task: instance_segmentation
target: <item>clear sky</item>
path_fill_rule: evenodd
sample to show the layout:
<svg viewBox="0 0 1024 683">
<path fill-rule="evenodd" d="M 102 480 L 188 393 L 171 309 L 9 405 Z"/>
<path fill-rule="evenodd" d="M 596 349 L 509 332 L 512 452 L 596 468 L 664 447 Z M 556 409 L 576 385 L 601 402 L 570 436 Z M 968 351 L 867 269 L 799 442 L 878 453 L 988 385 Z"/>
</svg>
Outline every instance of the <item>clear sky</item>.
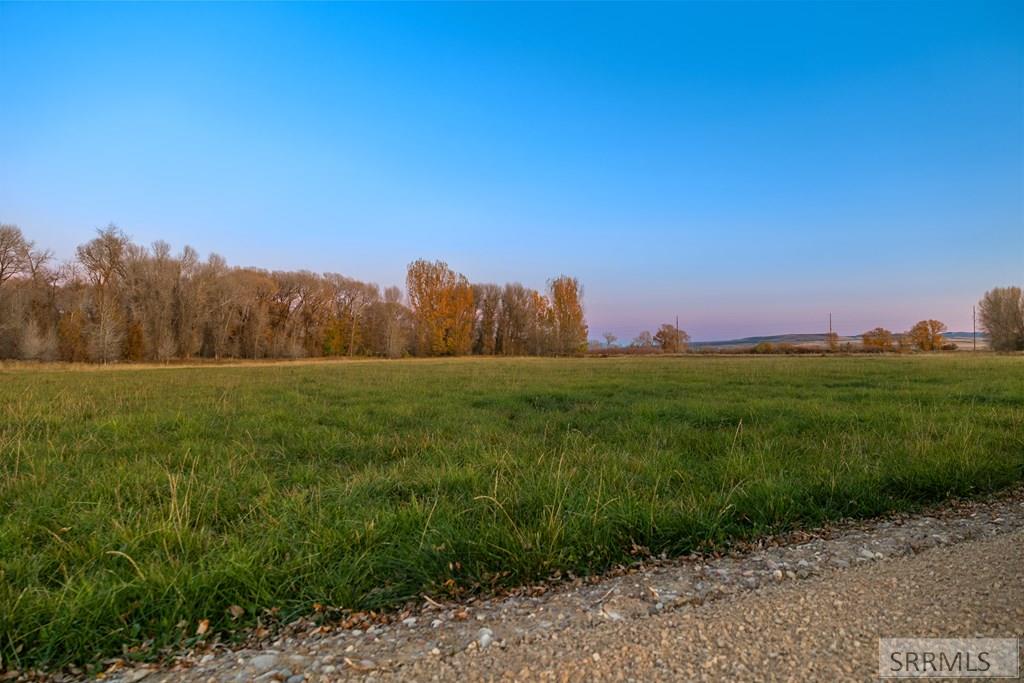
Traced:
<svg viewBox="0 0 1024 683">
<path fill-rule="evenodd" d="M 665 4 L 0 4 L 0 218 L 65 258 L 98 227 L 114 222 L 140 243 L 158 239 L 220 253 L 235 265 L 338 272 L 383 284 L 403 284 L 405 264 L 417 258 L 441 258 L 474 281 L 520 281 L 535 288 L 564 271 L 582 279 L 592 336 L 611 330 L 624 338 L 678 316 L 695 339 L 824 330 L 829 310 L 844 335 L 881 325 L 900 331 L 922 317 L 938 317 L 954 329 L 970 329 L 972 305 L 987 288 L 1024 280 L 1024 4 L 970 1 Z"/>
</svg>

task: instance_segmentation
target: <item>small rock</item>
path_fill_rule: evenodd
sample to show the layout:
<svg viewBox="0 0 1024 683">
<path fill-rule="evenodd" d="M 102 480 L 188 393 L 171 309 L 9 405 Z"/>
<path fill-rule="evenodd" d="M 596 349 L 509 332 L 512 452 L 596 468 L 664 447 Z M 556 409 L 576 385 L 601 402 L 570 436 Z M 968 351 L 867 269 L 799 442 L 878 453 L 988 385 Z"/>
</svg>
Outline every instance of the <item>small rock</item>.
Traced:
<svg viewBox="0 0 1024 683">
<path fill-rule="evenodd" d="M 489 646 L 493 640 L 493 632 L 491 629 L 484 627 L 478 631 L 477 641 L 476 641 L 481 649 Z"/>
<path fill-rule="evenodd" d="M 402 623 L 405 626 L 410 627 L 414 626 L 417 622 L 417 617 L 410 617 L 403 620 Z"/>
<path fill-rule="evenodd" d="M 431 623 L 431 627 L 433 628 L 437 628 L 443 624 L 443 622 L 441 619 L 437 619 L 435 618 Z"/>
<path fill-rule="evenodd" d="M 278 656 L 275 654 L 262 654 L 254 656 L 249 662 L 248 665 L 252 668 L 258 671 L 266 671 L 275 667 L 278 661 Z"/>
<path fill-rule="evenodd" d="M 777 569 L 773 571 L 772 575 L 775 581 L 782 581 L 784 577 L 783 572 L 779 569 Z"/>
<path fill-rule="evenodd" d="M 436 647 L 435 647 L 431 649 L 430 654 L 434 656 L 439 656 L 441 653 L 440 649 Z"/>
<path fill-rule="evenodd" d="M 296 674 L 289 677 L 286 681 L 286 683 L 302 683 L 305 679 L 305 674 Z"/>
</svg>

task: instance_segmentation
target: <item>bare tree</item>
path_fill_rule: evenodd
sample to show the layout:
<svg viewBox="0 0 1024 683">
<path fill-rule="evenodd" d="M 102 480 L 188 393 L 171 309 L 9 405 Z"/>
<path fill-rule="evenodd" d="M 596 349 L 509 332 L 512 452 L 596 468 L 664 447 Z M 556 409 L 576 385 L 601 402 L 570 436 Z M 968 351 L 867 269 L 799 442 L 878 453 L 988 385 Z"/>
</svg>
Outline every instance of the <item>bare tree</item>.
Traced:
<svg viewBox="0 0 1024 683">
<path fill-rule="evenodd" d="M 94 360 L 104 363 L 119 359 L 125 332 L 125 322 L 118 302 L 119 288 L 126 274 L 126 255 L 129 245 L 128 237 L 113 224 L 98 232 L 97 237 L 77 249 L 77 256 L 92 284 L 92 300 L 91 315 L 94 329 L 91 335 L 91 354 Z"/>
<path fill-rule="evenodd" d="M 642 331 L 631 341 L 630 346 L 634 348 L 640 348 L 644 349 L 653 348 L 655 344 L 653 335 L 648 331 Z"/>
<path fill-rule="evenodd" d="M 411 338 L 411 321 L 408 314 L 408 310 L 403 306 L 401 301 L 402 297 L 400 288 L 392 286 L 387 288 L 384 293 L 384 313 L 385 325 L 384 352 L 387 357 L 398 358 L 405 354 L 409 347 L 409 342 Z"/>
<path fill-rule="evenodd" d="M 992 350 L 1003 351 L 1024 350 L 1024 293 L 1019 286 L 996 287 L 985 293 L 979 304 L 982 329 L 988 334 Z"/>
<path fill-rule="evenodd" d="M 505 285 L 502 291 L 501 304 L 498 318 L 497 341 L 497 353 L 504 355 L 521 355 L 527 353 L 530 303 L 533 292 L 519 283 L 511 283 Z"/>
<path fill-rule="evenodd" d="M 495 354 L 498 343 L 497 337 L 502 293 L 501 288 L 494 284 L 474 284 L 473 289 L 474 300 L 476 315 L 473 350 L 476 354 L 491 355 Z"/>
<path fill-rule="evenodd" d="M 23 273 L 28 268 L 29 256 L 34 244 L 25 239 L 21 231 L 17 226 L 0 224 L 0 287 L 12 277 Z"/>
</svg>

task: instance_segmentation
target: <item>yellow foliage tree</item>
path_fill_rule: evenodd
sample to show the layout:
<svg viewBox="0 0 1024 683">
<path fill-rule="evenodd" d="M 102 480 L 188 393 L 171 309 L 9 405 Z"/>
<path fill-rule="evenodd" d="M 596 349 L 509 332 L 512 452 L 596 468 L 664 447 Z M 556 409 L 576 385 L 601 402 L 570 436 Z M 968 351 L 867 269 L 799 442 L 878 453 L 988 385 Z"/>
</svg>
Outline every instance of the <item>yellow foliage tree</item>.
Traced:
<svg viewBox="0 0 1024 683">
<path fill-rule="evenodd" d="M 940 350 L 943 343 L 943 334 L 947 329 L 946 325 L 939 321 L 930 319 L 920 321 L 914 325 L 908 333 L 911 341 L 915 347 L 923 351 L 927 351 Z"/>
<path fill-rule="evenodd" d="M 875 349 L 885 351 L 891 351 L 894 347 L 894 338 L 892 332 L 882 327 L 878 327 L 862 334 L 863 346 L 868 349 Z"/>
<path fill-rule="evenodd" d="M 586 351 L 588 328 L 585 322 L 582 304 L 582 287 L 576 278 L 563 275 L 549 282 L 551 317 L 554 325 L 555 351 L 564 354 Z"/>
<path fill-rule="evenodd" d="M 420 355 L 460 355 L 471 352 L 475 310 L 473 290 L 465 276 L 454 272 L 443 261 L 429 262 L 421 259 L 409 264 L 407 272 L 407 288 L 415 326 L 416 352 Z"/>
</svg>

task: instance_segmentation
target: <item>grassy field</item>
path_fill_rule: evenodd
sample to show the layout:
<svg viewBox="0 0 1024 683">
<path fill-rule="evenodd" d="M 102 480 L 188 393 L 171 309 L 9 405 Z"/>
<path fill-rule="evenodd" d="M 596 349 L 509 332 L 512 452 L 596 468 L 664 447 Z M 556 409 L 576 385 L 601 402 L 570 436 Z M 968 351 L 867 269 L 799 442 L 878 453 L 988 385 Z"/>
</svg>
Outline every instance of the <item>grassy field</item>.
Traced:
<svg viewBox="0 0 1024 683">
<path fill-rule="evenodd" d="M 314 603 L 356 608 L 394 607 L 423 593 L 438 595 L 527 582 L 560 571 L 595 572 L 629 559 L 636 546 L 670 554 L 708 548 L 736 539 L 845 516 L 860 516 L 994 490 L 1024 479 L 1024 357 L 943 357 L 500 359 L 333 363 L 231 367 L 67 371 L 48 367 L 0 369 L 0 655 L 8 668 L 94 661 L 132 647 L 141 658 L 193 636 L 199 619 L 210 619 L 211 634 L 248 625 L 266 608 L 278 607 L 282 618 L 310 612 Z M 247 610 L 237 621 L 226 610 L 234 604 Z"/>
</svg>

